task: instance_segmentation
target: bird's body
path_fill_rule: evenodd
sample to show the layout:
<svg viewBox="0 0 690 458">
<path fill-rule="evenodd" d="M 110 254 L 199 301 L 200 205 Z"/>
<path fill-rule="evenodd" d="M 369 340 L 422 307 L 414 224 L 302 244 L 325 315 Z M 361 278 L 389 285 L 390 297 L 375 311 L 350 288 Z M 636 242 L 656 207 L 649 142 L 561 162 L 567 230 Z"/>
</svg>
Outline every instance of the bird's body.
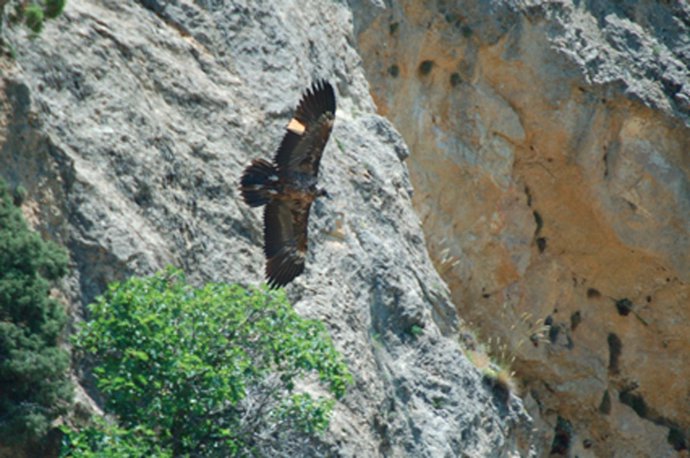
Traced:
<svg viewBox="0 0 690 458">
<path fill-rule="evenodd" d="M 335 116 L 335 95 L 331 84 L 322 81 L 314 84 L 303 96 L 285 134 L 272 163 L 263 159 L 255 159 L 242 175 L 240 190 L 246 203 L 255 207 L 264 205 L 264 252 L 267 259 L 266 275 L 270 287 L 284 286 L 303 272 L 307 249 L 307 230 L 310 207 L 316 198 L 327 193 L 317 187 L 317 177 L 321 157 L 331 132 Z"/>
</svg>

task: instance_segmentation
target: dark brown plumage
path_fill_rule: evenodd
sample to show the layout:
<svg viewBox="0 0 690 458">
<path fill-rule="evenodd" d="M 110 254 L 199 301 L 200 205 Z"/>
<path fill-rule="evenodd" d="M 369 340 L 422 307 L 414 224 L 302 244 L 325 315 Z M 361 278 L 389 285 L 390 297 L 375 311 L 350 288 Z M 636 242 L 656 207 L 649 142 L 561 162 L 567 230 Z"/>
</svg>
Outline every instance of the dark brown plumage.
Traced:
<svg viewBox="0 0 690 458">
<path fill-rule="evenodd" d="M 288 125 L 284 136 L 272 163 L 263 159 L 255 159 L 242 175 L 240 188 L 244 201 L 252 207 L 264 206 L 264 251 L 266 258 L 266 277 L 271 288 L 284 286 L 303 272 L 306 258 L 308 241 L 307 233 L 309 213 L 312 202 L 318 197 L 327 194 L 316 186 L 319 166 L 322 154 L 331 132 L 335 116 L 336 105 L 333 87 L 327 81 L 317 81 L 303 95 L 295 113 Z"/>
</svg>

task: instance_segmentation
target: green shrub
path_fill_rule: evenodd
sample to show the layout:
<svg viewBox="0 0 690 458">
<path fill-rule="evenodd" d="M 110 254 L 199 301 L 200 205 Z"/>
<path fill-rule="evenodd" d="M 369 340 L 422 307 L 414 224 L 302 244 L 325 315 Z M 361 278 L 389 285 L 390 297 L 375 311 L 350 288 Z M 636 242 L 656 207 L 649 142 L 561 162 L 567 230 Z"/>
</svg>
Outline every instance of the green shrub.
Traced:
<svg viewBox="0 0 690 458">
<path fill-rule="evenodd" d="M 43 27 L 44 17 L 44 11 L 39 5 L 35 4 L 29 4 L 24 11 L 24 19 L 26 26 L 30 29 L 35 33 L 40 33 Z"/>
<path fill-rule="evenodd" d="M 285 446 L 294 438 L 308 438 L 326 429 L 334 399 L 342 396 L 351 377 L 321 322 L 301 318 L 293 311 L 282 292 L 243 288 L 237 285 L 208 284 L 199 289 L 188 286 L 181 271 L 171 269 L 149 278 L 132 278 L 124 283 L 111 285 L 106 294 L 90 306 L 92 317 L 75 338 L 75 345 L 95 360 L 93 372 L 97 386 L 106 397 L 106 410 L 116 415 L 124 429 L 143 428 L 156 432 L 156 443 L 174 455 L 228 456 L 270 452 Z M 324 395 L 315 397 L 295 389 L 296 382 L 313 377 L 325 388 Z"/>
<path fill-rule="evenodd" d="M 66 4 L 66 0 L 45 0 L 44 11 L 46 18 L 55 18 L 60 15 L 63 11 Z"/>
<path fill-rule="evenodd" d="M 62 305 L 49 296 L 50 282 L 56 280 L 66 273 L 67 255 L 53 243 L 43 241 L 39 235 L 28 228 L 19 209 L 13 205 L 12 198 L 5 184 L 0 179 L 0 441 L 6 444 L 24 442 L 39 438 L 47 431 L 52 420 L 67 410 L 71 396 L 71 387 L 68 381 L 69 355 L 58 347 L 58 339 L 64 328 L 65 317 Z"/>
<path fill-rule="evenodd" d="M 92 425 L 84 428 L 79 431 L 75 431 L 63 426 L 63 445 L 60 456 L 62 458 L 74 457 L 85 458 L 109 458 L 113 457 L 122 458 L 172 458 L 171 452 L 160 449 L 155 443 L 155 432 L 141 428 L 135 428 L 131 430 L 124 429 L 101 419 L 97 421 Z"/>
<path fill-rule="evenodd" d="M 15 187 L 13 194 L 13 202 L 15 206 L 21 206 L 24 202 L 28 194 L 28 192 L 24 186 L 20 185 L 19 185 Z"/>
<path fill-rule="evenodd" d="M 26 26 L 36 34 L 39 34 L 42 30 L 45 19 L 55 19 L 62 13 L 66 5 L 66 0 L 0 0 L 0 45 L 3 41 L 2 30 L 4 25 L 12 26 L 23 22 Z"/>
</svg>

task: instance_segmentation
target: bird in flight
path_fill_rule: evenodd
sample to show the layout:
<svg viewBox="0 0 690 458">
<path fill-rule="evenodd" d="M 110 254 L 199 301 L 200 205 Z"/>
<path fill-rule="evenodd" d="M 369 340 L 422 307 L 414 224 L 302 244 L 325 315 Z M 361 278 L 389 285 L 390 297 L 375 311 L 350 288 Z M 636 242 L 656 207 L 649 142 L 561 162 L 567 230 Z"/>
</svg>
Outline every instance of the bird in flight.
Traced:
<svg viewBox="0 0 690 458">
<path fill-rule="evenodd" d="M 335 118 L 336 106 L 334 89 L 329 82 L 317 81 L 303 94 L 295 113 L 287 126 L 285 134 L 272 162 L 262 159 L 256 159 L 245 169 L 241 179 L 240 191 L 245 202 L 252 207 L 264 206 L 264 252 L 266 259 L 265 271 L 269 287 L 274 288 L 284 286 L 304 271 L 308 242 L 308 222 L 310 207 L 317 197 L 329 195 L 325 190 L 317 187 L 317 178 L 321 157 L 330 135 Z"/>
</svg>

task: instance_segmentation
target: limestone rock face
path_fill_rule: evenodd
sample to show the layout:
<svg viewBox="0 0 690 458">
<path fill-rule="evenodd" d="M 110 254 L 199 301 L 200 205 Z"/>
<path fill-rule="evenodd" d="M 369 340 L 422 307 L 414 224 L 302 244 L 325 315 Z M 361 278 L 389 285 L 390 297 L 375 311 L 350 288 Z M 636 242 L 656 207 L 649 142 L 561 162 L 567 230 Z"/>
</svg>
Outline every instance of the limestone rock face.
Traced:
<svg viewBox="0 0 690 458">
<path fill-rule="evenodd" d="M 531 436 L 532 424 L 519 399 L 498 397 L 464 356 L 456 335 L 459 319 L 447 288 L 429 259 L 420 222 L 412 206 L 412 189 L 405 162 L 410 150 L 390 122 L 376 114 L 354 39 L 352 13 L 344 3 L 309 1 L 300 2 L 238 1 L 70 0 L 63 16 L 47 24 L 41 36 L 31 39 L 19 28 L 7 32 L 17 58 L 0 63 L 0 175 L 13 186 L 21 185 L 29 192 L 22 209 L 35 228 L 68 248 L 73 272 L 63 286 L 76 322 L 87 304 L 111 282 L 136 274 L 148 274 L 170 264 L 182 267 L 193 281 L 262 282 L 263 272 L 261 213 L 242 204 L 237 187 L 240 173 L 253 157 L 272 157 L 302 91 L 316 78 L 328 78 L 337 87 L 338 111 L 334 130 L 321 164 L 320 181 L 334 198 L 315 203 L 310 222 L 310 248 L 306 272 L 286 289 L 300 314 L 324 320 L 354 374 L 355 383 L 337 410 L 322 445 L 334 456 L 522 456 L 539 451 Z M 318 454 L 307 448 L 301 456 Z"/>
<path fill-rule="evenodd" d="M 401 133 L 412 153 L 407 161 L 415 193 L 412 201 L 422 221 L 431 257 L 448 284 L 461 317 L 517 356 L 514 366 L 530 411 L 537 421 L 545 451 L 576 456 L 673 456 L 690 445 L 690 250 L 690 7 L 686 2 L 499 2 L 401 1 L 389 6 L 365 0 L 353 3 L 355 34 L 377 108 Z"/>
</svg>

